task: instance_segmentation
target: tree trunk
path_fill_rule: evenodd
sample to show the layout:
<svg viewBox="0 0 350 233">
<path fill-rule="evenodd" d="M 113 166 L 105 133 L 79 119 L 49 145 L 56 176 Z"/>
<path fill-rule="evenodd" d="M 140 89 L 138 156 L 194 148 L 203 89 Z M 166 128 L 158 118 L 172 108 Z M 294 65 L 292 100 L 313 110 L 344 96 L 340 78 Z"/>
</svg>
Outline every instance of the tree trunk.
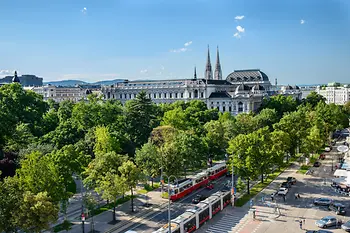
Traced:
<svg viewBox="0 0 350 233">
<path fill-rule="evenodd" d="M 154 184 L 153 186 L 154 182 L 154 177 L 151 177 L 151 186 L 153 190 L 154 186 Z"/>
<path fill-rule="evenodd" d="M 247 183 L 247 194 L 250 194 L 250 179 L 248 176 Z"/>
<path fill-rule="evenodd" d="M 262 170 L 261 175 L 261 183 L 264 183 L 264 175 Z"/>
<path fill-rule="evenodd" d="M 115 198 L 113 208 L 113 221 L 117 220 L 116 219 L 116 204 L 117 198 Z"/>
<path fill-rule="evenodd" d="M 131 204 L 132 212 L 134 212 L 134 208 L 133 195 L 133 190 L 131 187 Z"/>
</svg>

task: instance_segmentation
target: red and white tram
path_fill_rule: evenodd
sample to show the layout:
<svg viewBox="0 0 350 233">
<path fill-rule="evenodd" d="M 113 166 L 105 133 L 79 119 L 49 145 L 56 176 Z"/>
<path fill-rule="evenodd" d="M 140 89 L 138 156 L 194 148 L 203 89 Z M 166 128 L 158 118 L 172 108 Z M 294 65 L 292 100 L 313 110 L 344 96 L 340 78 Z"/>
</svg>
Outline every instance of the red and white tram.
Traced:
<svg viewBox="0 0 350 233">
<path fill-rule="evenodd" d="M 198 174 L 191 178 L 185 179 L 179 181 L 175 184 L 171 184 L 170 187 L 170 200 L 175 201 L 198 189 L 207 185 L 210 180 L 214 180 L 217 179 L 223 175 L 226 174 L 227 170 L 225 162 L 214 166 Z"/>
<path fill-rule="evenodd" d="M 184 213 L 171 221 L 171 233 L 190 233 L 201 227 L 202 225 L 229 204 L 231 200 L 231 195 L 230 191 L 219 191 L 209 197 L 205 200 L 199 203 L 191 209 L 186 210 Z M 168 224 L 163 226 L 163 227 L 153 233 L 169 233 L 168 228 Z"/>
</svg>

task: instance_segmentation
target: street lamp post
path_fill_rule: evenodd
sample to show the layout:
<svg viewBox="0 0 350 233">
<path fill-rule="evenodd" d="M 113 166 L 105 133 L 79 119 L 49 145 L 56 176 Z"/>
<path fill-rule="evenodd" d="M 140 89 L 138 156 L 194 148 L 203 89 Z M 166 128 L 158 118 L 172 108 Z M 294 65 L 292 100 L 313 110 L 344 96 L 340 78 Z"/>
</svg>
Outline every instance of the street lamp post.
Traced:
<svg viewBox="0 0 350 233">
<path fill-rule="evenodd" d="M 80 177 L 81 179 L 80 178 L 81 190 L 82 206 L 81 212 L 82 224 L 82 233 L 85 233 L 85 229 L 84 224 L 85 220 L 84 209 L 84 203 L 83 188 L 83 184 L 82 177 Z"/>
<path fill-rule="evenodd" d="M 167 176 L 167 175 L 163 175 L 163 177 L 166 176 L 168 179 L 168 229 L 169 233 L 171 233 L 171 219 L 170 204 L 170 179 L 171 177 L 175 178 L 175 179 L 178 184 L 178 180 L 175 176 L 171 175 Z M 163 184 L 163 179 L 162 182 Z"/>
<path fill-rule="evenodd" d="M 235 192 L 234 194 L 235 181 L 234 172 L 234 167 L 232 163 L 232 171 L 231 180 L 232 178 L 231 183 L 231 188 L 232 202 L 232 206 L 234 206 L 235 197 L 234 196 Z"/>
</svg>

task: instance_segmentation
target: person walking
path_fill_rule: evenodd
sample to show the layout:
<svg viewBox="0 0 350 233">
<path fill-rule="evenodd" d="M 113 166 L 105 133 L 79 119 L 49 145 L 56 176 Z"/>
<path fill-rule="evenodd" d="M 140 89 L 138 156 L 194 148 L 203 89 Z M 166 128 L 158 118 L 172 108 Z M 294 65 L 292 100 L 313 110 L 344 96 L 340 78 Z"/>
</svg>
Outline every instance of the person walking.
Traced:
<svg viewBox="0 0 350 233">
<path fill-rule="evenodd" d="M 272 193 L 271 196 L 271 201 L 274 201 L 274 193 Z"/>
<path fill-rule="evenodd" d="M 284 194 L 283 197 L 284 203 L 286 200 L 286 196 Z"/>
<path fill-rule="evenodd" d="M 300 229 L 303 229 L 303 223 L 301 219 L 299 221 Z"/>
</svg>

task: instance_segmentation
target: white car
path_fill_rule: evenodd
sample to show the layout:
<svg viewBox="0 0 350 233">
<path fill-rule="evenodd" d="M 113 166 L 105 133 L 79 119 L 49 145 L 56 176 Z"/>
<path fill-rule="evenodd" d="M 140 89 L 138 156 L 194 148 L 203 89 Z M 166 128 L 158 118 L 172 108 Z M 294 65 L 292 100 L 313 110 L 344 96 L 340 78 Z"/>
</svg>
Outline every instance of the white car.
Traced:
<svg viewBox="0 0 350 233">
<path fill-rule="evenodd" d="M 278 192 L 278 195 L 286 195 L 288 192 L 289 191 L 288 188 L 280 188 Z"/>
<path fill-rule="evenodd" d="M 329 147 L 325 147 L 325 152 L 330 152 L 331 150 L 331 148 Z"/>
</svg>

